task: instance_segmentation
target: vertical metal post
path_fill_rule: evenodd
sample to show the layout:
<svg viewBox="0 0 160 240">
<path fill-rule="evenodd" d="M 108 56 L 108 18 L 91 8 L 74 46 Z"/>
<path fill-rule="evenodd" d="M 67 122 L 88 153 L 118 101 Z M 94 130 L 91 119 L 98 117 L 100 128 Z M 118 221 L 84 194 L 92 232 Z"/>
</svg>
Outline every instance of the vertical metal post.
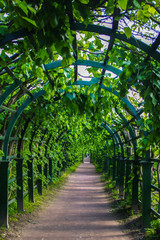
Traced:
<svg viewBox="0 0 160 240">
<path fill-rule="evenodd" d="M 29 196 L 29 200 L 30 202 L 34 202 L 34 181 L 33 166 L 33 158 L 29 158 L 31 159 L 27 161 L 28 167 L 28 186 Z"/>
<path fill-rule="evenodd" d="M 120 167 L 119 182 L 119 197 L 122 198 L 124 193 L 124 172 L 125 168 L 124 163 L 124 159 L 122 158 L 120 158 Z"/>
<path fill-rule="evenodd" d="M 116 159 L 117 165 L 117 170 L 116 183 L 117 187 L 119 187 L 119 182 L 120 168 L 120 159 L 118 155 Z"/>
<path fill-rule="evenodd" d="M 5 160 L 1 161 L 0 162 L 0 226 L 4 226 L 6 227 L 10 226 L 8 224 L 8 185 L 9 169 L 9 161 L 3 161 Z"/>
<path fill-rule="evenodd" d="M 129 181 L 131 178 L 130 179 L 131 169 L 131 161 L 128 159 L 126 159 L 126 164 L 125 162 L 126 167 L 125 172 L 126 176 L 125 177 L 125 199 L 126 199 L 129 193 Z"/>
<path fill-rule="evenodd" d="M 42 178 L 41 180 L 42 174 L 42 164 L 38 164 L 37 167 L 38 167 L 39 175 L 40 175 L 37 181 L 38 194 L 41 195 L 42 195 Z"/>
<path fill-rule="evenodd" d="M 49 158 L 49 176 L 50 180 L 49 183 L 51 186 L 52 182 L 53 175 L 52 172 L 52 159 Z"/>
<path fill-rule="evenodd" d="M 142 217 L 143 227 L 146 228 L 150 227 L 151 215 L 150 217 L 151 211 L 151 168 L 153 163 L 148 161 L 143 161 L 145 162 L 141 162 L 143 171 L 143 175 L 142 180 L 143 184 L 142 193 Z"/>
<path fill-rule="evenodd" d="M 23 205 L 23 158 L 19 158 L 15 159 L 16 161 L 16 172 L 17 188 L 17 208 L 18 212 L 21 211 L 23 211 L 24 210 Z"/>
</svg>

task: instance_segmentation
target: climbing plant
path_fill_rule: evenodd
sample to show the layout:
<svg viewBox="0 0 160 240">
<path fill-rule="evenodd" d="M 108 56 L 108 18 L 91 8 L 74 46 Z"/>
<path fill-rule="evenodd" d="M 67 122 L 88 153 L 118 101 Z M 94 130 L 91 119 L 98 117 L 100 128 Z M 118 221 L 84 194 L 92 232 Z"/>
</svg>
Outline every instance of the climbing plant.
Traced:
<svg viewBox="0 0 160 240">
<path fill-rule="evenodd" d="M 112 174 L 113 180 L 117 179 L 117 186 L 122 197 L 124 182 L 128 192 L 132 193 L 132 203 L 134 204 L 141 200 L 137 193 L 143 182 L 142 195 L 146 185 L 141 174 L 145 175 L 143 160 L 150 164 L 150 159 L 159 159 L 160 113 L 160 78 L 159 74 L 160 66 L 159 44 L 160 40 L 159 29 L 160 1 L 114 0 L 103 1 L 79 0 L 68 1 L 64 0 L 49 1 L 43 0 L 38 1 L 18 0 L 11 1 L 4 0 L 0 2 L 0 135 L 0 155 L 4 163 L 8 164 L 7 159 L 11 161 L 9 169 L 10 192 L 9 198 L 16 198 L 23 186 L 13 181 L 16 174 L 18 163 L 11 160 L 24 158 L 23 163 L 26 171 L 30 174 L 34 168 L 36 182 L 40 193 L 42 181 L 44 186 L 68 167 L 78 161 L 82 161 L 82 153 L 89 152 L 94 163 L 101 171 L 109 171 L 108 175 Z M 158 178 L 159 166 L 154 163 L 152 183 Z M 32 177 L 24 175 L 24 189 L 27 190 L 27 182 Z M 150 207 L 142 203 L 144 213 Z M 5 195 L 7 200 L 8 193 L 6 189 Z M 150 200 L 149 191 L 146 199 Z M 132 186 L 132 191 L 129 187 L 128 181 Z M 49 168 L 50 176 L 46 174 Z M 158 193 L 154 199 L 158 199 Z M 16 194 L 15 189 L 19 189 Z"/>
</svg>

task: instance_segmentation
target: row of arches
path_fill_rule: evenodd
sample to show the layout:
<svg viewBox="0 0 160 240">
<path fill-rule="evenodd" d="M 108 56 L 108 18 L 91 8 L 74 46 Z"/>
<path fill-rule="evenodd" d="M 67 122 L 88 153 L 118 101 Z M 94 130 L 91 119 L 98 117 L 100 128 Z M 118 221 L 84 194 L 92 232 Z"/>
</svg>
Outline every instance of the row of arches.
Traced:
<svg viewBox="0 0 160 240">
<path fill-rule="evenodd" d="M 145 130 L 143 120 L 144 109 L 141 107 L 137 109 L 129 99 L 128 97 L 121 97 L 117 88 L 115 91 L 115 86 L 107 86 L 100 81 L 104 76 L 104 71 L 110 71 L 118 77 L 122 73 L 124 69 L 113 66 L 104 61 L 104 63 L 95 61 L 78 59 L 76 44 L 74 44 L 74 51 L 73 56 L 75 60 L 67 67 L 63 65 L 63 61 L 53 61 L 45 64 L 37 69 L 43 72 L 42 79 L 36 79 L 37 82 L 30 84 L 29 79 L 34 79 L 34 71 L 31 69 L 26 75 L 22 72 L 21 81 L 16 77 L 16 67 L 21 71 L 21 66 L 22 54 L 5 55 L 5 57 L 10 59 L 7 65 L 2 66 L 0 73 L 2 77 L 6 75 L 11 79 L 6 89 L 2 89 L 0 99 L 0 107 L 2 110 L 1 115 L 4 111 L 10 112 L 4 137 L 2 140 L 3 154 L 0 164 L 0 213 L 1 225 L 8 225 L 8 213 L 9 171 L 9 153 L 8 149 L 14 128 L 22 121 L 22 116 L 26 109 L 32 106 L 31 116 L 27 116 L 26 121 L 22 123 L 22 130 L 17 143 L 17 187 L 17 202 L 18 210 L 23 210 L 23 200 L 24 196 L 23 185 L 23 156 L 21 156 L 21 150 L 30 120 L 34 118 L 34 107 L 35 109 L 35 116 L 38 108 L 45 108 L 46 120 L 47 127 L 40 130 L 39 137 L 38 150 L 46 135 L 45 144 L 44 155 L 51 151 L 51 147 L 48 148 L 49 143 L 54 137 L 54 144 L 58 141 L 62 140 L 61 136 L 65 136 L 62 143 L 63 149 L 63 154 L 69 154 L 65 150 L 67 149 L 68 139 L 74 130 L 70 128 L 64 127 L 64 132 L 60 125 L 59 133 L 52 131 L 58 135 L 56 139 L 51 130 L 47 131 L 47 128 L 54 128 L 55 121 L 53 122 L 48 119 L 57 114 L 60 120 L 59 113 L 56 112 L 56 101 L 61 103 L 66 95 L 65 90 L 61 89 L 62 93 L 58 89 L 54 90 L 54 84 L 57 80 L 50 77 L 50 72 L 61 67 L 62 71 L 70 67 L 70 65 L 74 66 L 74 81 L 68 81 L 66 85 L 73 87 L 68 93 L 72 95 L 76 93 L 75 87 L 78 86 L 84 89 L 89 86 L 98 85 L 98 91 L 96 91 L 97 102 L 95 104 L 99 103 L 101 89 L 115 96 L 122 102 L 120 109 L 115 106 L 109 108 L 110 112 L 114 108 L 115 114 L 110 119 L 109 123 L 105 119 L 98 124 L 107 131 L 107 138 L 112 140 L 113 149 L 105 151 L 108 152 L 103 160 L 107 167 L 106 171 L 112 171 L 111 177 L 116 180 L 119 191 L 120 197 L 125 197 L 124 188 L 128 194 L 131 171 L 133 175 L 132 182 L 132 205 L 138 204 L 139 198 L 139 173 L 141 167 L 143 175 L 141 181 L 143 186 L 142 191 L 142 204 L 143 226 L 147 228 L 150 224 L 151 204 L 151 151 L 144 146 L 144 154 L 143 159 L 137 153 L 139 137 L 144 140 L 153 129 Z M 89 24 L 87 26 L 83 23 L 77 22 L 72 22 L 69 29 L 77 32 L 81 31 L 99 34 L 123 41 L 140 49 L 147 54 L 145 60 L 151 57 L 158 62 L 160 61 L 160 54 L 157 50 L 160 39 L 160 34 L 151 46 L 150 46 L 133 37 L 127 38 L 125 34 L 122 34 L 104 26 Z M 103 74 L 100 75 L 97 82 L 91 81 L 78 80 L 76 75 L 77 71 L 77 66 L 84 66 L 101 69 Z M 23 41 L 26 36 L 31 37 L 32 33 L 25 29 L 21 29 L 6 35 L 0 40 L 0 46 L 9 46 L 9 44 L 19 39 Z M 32 156 L 30 156 L 30 161 L 27 162 L 28 166 L 27 172 L 28 176 L 29 200 L 33 201 L 34 197 L 33 184 L 33 165 Z M 54 162 L 54 157 L 49 157 L 42 171 L 42 164 L 37 165 L 40 175 L 44 169 L 44 176 L 50 176 L 50 182 L 52 182 L 52 165 Z M 16 95 L 18 91 L 22 91 L 18 99 L 13 102 L 18 105 L 14 108 L 5 106 L 10 97 L 12 98 Z M 34 136 L 39 129 L 34 126 L 34 122 L 32 122 L 33 133 L 29 141 L 29 148 L 31 152 Z M 42 195 L 42 179 L 37 179 L 38 193 Z M 53 95 L 53 101 L 47 99 L 50 89 L 58 94 Z M 67 157 L 58 169 L 63 169 L 65 164 L 72 159 Z M 92 161 L 97 162 L 95 149 L 93 147 L 92 156 Z M 72 102 L 74 96 L 69 95 L 68 99 Z M 38 120 L 39 124 L 43 118 L 40 114 Z M 72 147 L 75 142 L 74 136 L 72 136 Z M 128 83 L 132 81 L 132 76 L 127 79 Z M 133 150 L 133 154 L 130 154 L 130 145 Z M 48 80 L 44 81 L 43 76 L 47 76 Z M 23 80 L 28 80 L 26 87 Z M 2 124 L 6 125 L 4 120 L 2 116 Z M 107 149 L 107 139 L 104 144 Z M 52 113 L 51 106 L 55 105 Z M 67 113 L 69 119 L 72 115 Z M 132 121 L 137 126 L 132 126 Z M 75 117 L 76 121 L 80 119 Z M 114 18 L 113 24 L 116 23 Z M 47 90 L 45 86 L 49 86 Z M 63 103 L 61 109 L 64 108 Z"/>
<path fill-rule="evenodd" d="M 13 129 L 16 122 L 27 106 L 41 96 L 47 93 L 43 90 L 41 90 L 33 95 L 33 96 L 28 98 L 19 108 L 14 114 L 8 126 L 4 140 L 3 150 L 4 154 L 1 164 L 1 168 L 3 169 L 3 173 L 1 181 L 4 183 L 4 178 L 6 179 L 6 187 L 4 184 L 2 188 L 5 193 L 1 194 L 2 199 L 5 203 L 5 209 L 2 203 L 1 216 L 4 214 L 3 223 L 8 221 L 5 217 L 9 214 L 6 214 L 8 206 L 8 200 L 7 202 L 8 194 L 8 183 L 7 185 L 9 161 L 6 160 L 8 156 L 8 152 L 9 140 Z M 113 160 L 118 159 L 123 166 L 120 166 L 121 172 L 121 178 L 119 181 L 120 195 L 123 196 L 124 188 L 124 167 L 125 162 L 124 157 L 124 150 L 123 143 L 120 136 L 116 130 L 111 126 L 109 126 L 105 121 L 101 125 L 111 136 L 113 140 L 114 150 Z M 137 145 L 136 136 L 135 132 L 121 112 L 118 113 L 118 114 L 122 120 L 125 127 L 126 124 L 130 137 L 130 142 L 132 143 L 134 150 L 134 159 L 132 163 L 135 164 L 134 168 L 135 174 L 133 182 L 134 183 L 133 192 L 133 203 L 138 205 L 138 175 L 139 167 L 139 162 L 137 154 Z M 141 119 L 139 114 L 134 107 L 127 98 L 121 99 L 117 91 L 113 91 L 111 87 L 106 87 L 102 85 L 101 88 L 108 91 L 116 96 L 127 105 L 134 115 L 134 119 L 139 120 Z M 3 103 L 10 93 L 12 93 L 19 86 L 20 82 L 14 83 L 1 95 L 1 105 Z M 18 153 L 21 147 L 23 138 L 26 130 L 26 126 L 30 122 L 27 120 L 24 126 L 24 130 L 22 135 L 18 143 Z M 23 209 L 23 194 L 20 190 L 18 194 L 17 192 L 17 196 L 21 194 L 21 203 L 19 199 L 18 205 L 18 209 L 21 210 Z M 92 82 L 79 81 L 72 83 L 75 85 L 92 85 Z M 144 218 L 144 226 L 146 220 L 150 222 L 149 218 L 150 212 L 148 212 L 148 217 L 146 219 L 146 214 L 147 209 L 144 203 L 143 209 L 145 217 Z M 89 62 L 85 61 L 84 63 L 82 62 L 80 63 L 99 67 L 103 64 L 97 64 L 94 62 Z M 148 167 L 151 168 L 150 159 L 148 153 L 146 153 L 146 157 L 145 168 L 148 160 Z M 18 160 L 19 167 L 17 168 L 22 168 L 22 162 L 23 158 L 18 154 L 19 162 Z M 23 186 L 22 177 L 21 175 L 18 185 L 22 190 Z M 150 193 L 147 191 L 148 195 L 147 197 L 146 190 L 144 190 L 145 199 L 145 203 L 147 198 L 149 202 Z M 39 185 L 38 190 L 41 195 L 42 192 L 42 184 L 41 180 Z M 114 173 L 113 174 L 113 181 L 115 178 L 115 170 L 116 172 L 115 161 L 113 164 Z M 29 172 L 30 175 L 33 170 L 33 165 L 29 162 L 31 170 Z M 33 200 L 33 186 L 32 189 L 32 193 L 29 197 Z M 47 140 L 47 146 L 49 141 L 51 138 L 51 134 Z M 50 167 L 49 171 L 52 175 L 51 164 L 50 162 Z M 127 141 L 125 134 L 123 134 L 125 141 Z M 114 69 L 114 73 L 120 71 Z M 147 132 L 143 132 L 145 138 Z M 143 185 L 143 189 L 147 189 L 145 185 Z M 41 166 L 38 171 L 42 172 Z M 4 169 L 6 173 L 4 177 Z M 47 67 L 47 70 L 52 68 Z M 42 142 L 44 135 L 41 139 Z M 120 146 L 120 151 L 118 150 Z M 57 63 L 54 64 L 57 66 Z M 127 182 L 127 176 L 126 179 Z"/>
</svg>

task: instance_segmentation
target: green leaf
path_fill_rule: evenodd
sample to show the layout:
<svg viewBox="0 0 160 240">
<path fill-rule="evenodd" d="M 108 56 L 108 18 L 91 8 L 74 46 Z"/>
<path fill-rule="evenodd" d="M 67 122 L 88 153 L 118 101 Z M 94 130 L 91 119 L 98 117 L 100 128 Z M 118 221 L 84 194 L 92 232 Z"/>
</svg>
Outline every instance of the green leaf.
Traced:
<svg viewBox="0 0 160 240">
<path fill-rule="evenodd" d="M 146 146 L 148 142 L 148 141 L 145 137 L 142 141 L 142 143 Z"/>
<path fill-rule="evenodd" d="M 124 31 L 126 36 L 128 37 L 126 38 L 130 38 L 132 33 L 131 29 L 128 27 L 124 27 Z"/>
<path fill-rule="evenodd" d="M 108 0 L 107 5 L 105 12 L 107 15 L 112 14 L 113 14 L 114 10 L 114 6 L 115 6 L 114 0 Z"/>
<path fill-rule="evenodd" d="M 5 36 L 3 35 L 7 35 L 5 34 L 9 31 L 8 30 L 7 26 L 2 26 L 0 29 L 0 35 Z"/>
<path fill-rule="evenodd" d="M 96 104 L 96 94 L 90 93 L 90 96 L 92 100 L 93 104 Z"/>
<path fill-rule="evenodd" d="M 24 1 L 22 1 L 19 5 L 18 3 L 19 9 L 20 7 L 22 11 L 27 15 L 28 15 L 28 11 L 26 2 Z"/>
<path fill-rule="evenodd" d="M 121 9 L 126 10 L 127 8 L 127 6 L 128 0 L 118 0 L 118 5 L 119 5 Z"/>
<path fill-rule="evenodd" d="M 58 26 L 58 20 L 56 15 L 54 13 L 53 16 L 52 15 L 50 23 L 52 27 L 53 28 L 54 28 Z"/>
<path fill-rule="evenodd" d="M 138 1 L 134 0 L 133 1 L 133 3 L 136 8 L 140 9 L 141 7 L 141 6 Z"/>
<path fill-rule="evenodd" d="M 99 49 L 103 47 L 103 45 L 101 41 L 99 40 L 101 39 L 96 38 L 95 43 Z"/>
<path fill-rule="evenodd" d="M 4 153 L 1 149 L 0 152 L 0 157 L 4 156 Z"/>
<path fill-rule="evenodd" d="M 151 96 L 153 105 L 156 106 L 157 102 L 157 101 L 152 92 L 151 91 L 150 96 Z"/>
<path fill-rule="evenodd" d="M 21 17 L 28 22 L 36 27 L 38 27 L 35 21 L 26 17 Z"/>
<path fill-rule="evenodd" d="M 67 93 L 66 95 L 71 101 L 76 97 L 75 93 Z"/>
<path fill-rule="evenodd" d="M 28 9 L 33 13 L 36 14 L 36 11 L 33 7 L 29 6 L 28 5 Z"/>
<path fill-rule="evenodd" d="M 83 4 L 88 4 L 89 2 L 89 0 L 78 0 Z"/>
</svg>

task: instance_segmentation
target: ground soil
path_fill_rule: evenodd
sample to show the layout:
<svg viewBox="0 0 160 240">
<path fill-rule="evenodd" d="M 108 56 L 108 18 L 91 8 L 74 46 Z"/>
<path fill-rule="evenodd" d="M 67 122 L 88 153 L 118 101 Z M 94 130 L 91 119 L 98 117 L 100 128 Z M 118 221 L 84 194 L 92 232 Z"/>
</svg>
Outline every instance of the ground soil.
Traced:
<svg viewBox="0 0 160 240">
<path fill-rule="evenodd" d="M 135 228 L 139 227 L 136 225 L 140 220 L 129 219 L 129 221 L 124 221 L 123 213 L 113 213 L 111 210 L 114 202 L 110 194 L 107 194 L 104 189 L 104 186 L 100 179 L 100 176 L 97 174 L 93 165 L 89 163 L 89 158 L 85 158 L 84 163 L 80 165 L 76 172 L 70 175 L 66 183 L 53 200 L 51 196 L 40 210 L 34 212 L 34 214 L 24 214 L 20 217 L 18 222 L 11 224 L 10 230 L 3 234 L 3 239 L 11 240 L 15 240 L 19 239 L 28 240 L 77 240 L 79 239 L 98 240 L 102 239 L 107 240 L 115 240 L 144 239 L 142 233 Z M 133 224 L 134 220 L 136 224 Z"/>
</svg>

